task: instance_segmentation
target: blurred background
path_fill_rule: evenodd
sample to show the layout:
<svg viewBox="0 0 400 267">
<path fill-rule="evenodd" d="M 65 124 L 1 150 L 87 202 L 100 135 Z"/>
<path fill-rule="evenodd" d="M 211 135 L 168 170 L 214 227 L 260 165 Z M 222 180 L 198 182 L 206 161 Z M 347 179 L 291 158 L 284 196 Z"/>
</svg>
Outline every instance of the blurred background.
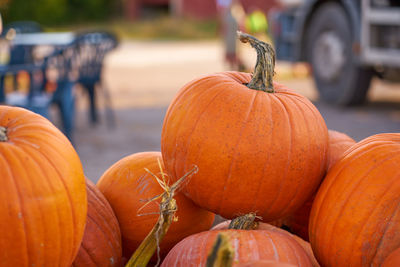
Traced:
<svg viewBox="0 0 400 267">
<path fill-rule="evenodd" d="M 309 98 L 319 109 L 329 128 L 346 133 L 358 141 L 377 132 L 400 132 L 400 1 L 390 0 L 201 0 L 1 0 L 0 5 L 3 27 L 0 39 L 0 103 L 26 107 L 47 117 L 71 139 L 82 161 L 86 175 L 96 182 L 105 170 L 124 156 L 143 151 L 159 151 L 162 123 L 167 108 L 177 91 L 186 83 L 197 77 L 226 70 L 252 71 L 256 58 L 255 52 L 247 45 L 236 41 L 236 31 L 241 30 L 273 44 L 277 55 L 275 81 L 284 84 Z"/>
</svg>

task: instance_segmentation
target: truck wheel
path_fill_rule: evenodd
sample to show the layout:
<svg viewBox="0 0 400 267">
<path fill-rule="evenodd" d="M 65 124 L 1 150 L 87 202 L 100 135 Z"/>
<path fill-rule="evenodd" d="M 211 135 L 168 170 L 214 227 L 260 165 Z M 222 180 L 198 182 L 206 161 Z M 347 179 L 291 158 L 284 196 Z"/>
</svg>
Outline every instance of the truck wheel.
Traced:
<svg viewBox="0 0 400 267">
<path fill-rule="evenodd" d="M 306 49 L 308 60 L 312 66 L 315 82 L 322 100 L 329 103 L 344 105 L 353 105 L 362 104 L 365 100 L 373 73 L 372 69 L 365 68 L 358 65 L 357 59 L 352 50 L 353 36 L 349 19 L 346 14 L 344 9 L 337 3 L 330 2 L 318 8 L 311 19 L 306 37 Z"/>
</svg>

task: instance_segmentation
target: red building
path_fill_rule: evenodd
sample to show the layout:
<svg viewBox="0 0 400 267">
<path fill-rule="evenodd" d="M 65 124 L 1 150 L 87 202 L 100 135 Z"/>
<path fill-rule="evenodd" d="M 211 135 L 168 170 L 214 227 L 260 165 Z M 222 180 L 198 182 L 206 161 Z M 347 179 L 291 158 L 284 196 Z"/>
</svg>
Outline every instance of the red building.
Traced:
<svg viewBox="0 0 400 267">
<path fill-rule="evenodd" d="M 142 5 L 151 6 L 161 6 L 159 5 L 169 6 L 172 11 L 176 14 L 182 16 L 192 17 L 202 19 L 215 18 L 217 14 L 216 0 L 126 0 L 124 9 L 127 17 L 131 19 L 137 18 L 140 14 L 140 9 Z M 254 9 L 258 8 L 267 13 L 270 8 L 277 6 L 277 0 L 240 0 L 246 12 L 250 12 Z"/>
</svg>

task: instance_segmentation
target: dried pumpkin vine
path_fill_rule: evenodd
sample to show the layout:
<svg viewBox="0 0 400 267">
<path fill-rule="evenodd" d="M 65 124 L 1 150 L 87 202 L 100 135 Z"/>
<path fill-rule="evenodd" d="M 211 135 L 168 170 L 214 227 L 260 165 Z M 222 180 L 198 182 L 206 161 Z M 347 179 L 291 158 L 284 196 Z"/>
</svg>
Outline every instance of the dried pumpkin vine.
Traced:
<svg viewBox="0 0 400 267">
<path fill-rule="evenodd" d="M 154 266 L 158 266 L 160 262 L 160 247 L 159 245 L 167 232 L 172 222 L 179 220 L 175 215 L 178 207 L 174 198 L 175 194 L 189 181 L 189 177 L 198 172 L 198 167 L 195 166 L 171 186 L 168 185 L 167 175 L 163 171 L 160 161 L 158 163 L 161 173 L 161 179 L 156 175 L 146 168 L 146 171 L 155 178 L 164 191 L 163 193 L 147 200 L 147 202 L 139 211 L 153 201 L 161 199 L 159 206 L 159 217 L 156 223 L 150 232 L 135 251 L 126 265 L 126 267 L 142 267 L 146 266 L 157 249 L 157 264 Z M 150 215 L 154 213 L 146 213 L 144 214 L 139 214 L 138 216 Z"/>
</svg>

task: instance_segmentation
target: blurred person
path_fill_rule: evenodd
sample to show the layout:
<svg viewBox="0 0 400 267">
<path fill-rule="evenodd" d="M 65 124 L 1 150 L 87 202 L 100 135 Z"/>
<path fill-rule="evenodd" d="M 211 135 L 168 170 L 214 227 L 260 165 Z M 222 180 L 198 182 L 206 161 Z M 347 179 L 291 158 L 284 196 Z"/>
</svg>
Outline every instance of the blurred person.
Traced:
<svg viewBox="0 0 400 267">
<path fill-rule="evenodd" d="M 2 65 L 6 65 L 9 63 L 10 57 L 10 47 L 9 42 L 8 40 L 4 38 L 0 38 L 0 66 Z M 2 22 L 2 18 L 0 13 L 0 35 L 2 32 L 3 27 Z"/>
<path fill-rule="evenodd" d="M 240 59 L 237 54 L 237 32 L 239 29 L 239 24 L 243 25 L 245 14 L 242 6 L 239 0 L 217 0 L 217 9 L 219 16 L 219 26 L 220 24 L 219 32 L 223 37 L 225 53 L 225 61 L 229 66 L 230 70 L 243 70 L 244 68 L 242 63 Z"/>
</svg>

